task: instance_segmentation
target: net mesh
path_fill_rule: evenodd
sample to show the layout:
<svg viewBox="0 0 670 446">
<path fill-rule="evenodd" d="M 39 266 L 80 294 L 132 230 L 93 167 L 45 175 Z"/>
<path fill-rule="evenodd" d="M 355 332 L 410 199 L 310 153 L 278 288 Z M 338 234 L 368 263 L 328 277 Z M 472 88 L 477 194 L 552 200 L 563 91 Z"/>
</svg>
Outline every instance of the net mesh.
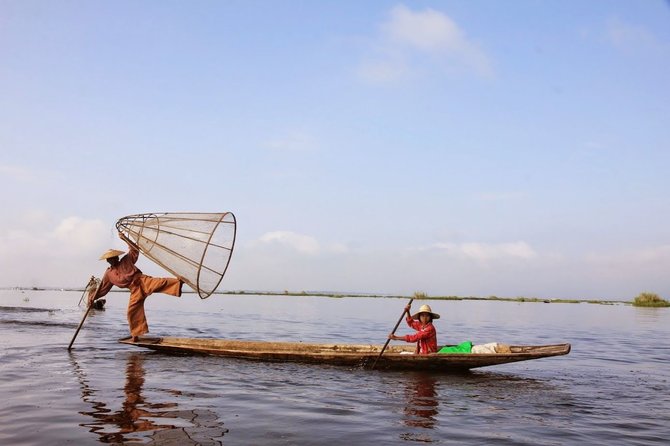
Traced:
<svg viewBox="0 0 670 446">
<path fill-rule="evenodd" d="M 227 269 L 233 250 L 236 233 L 236 218 L 231 212 L 223 213 L 151 213 L 126 216 L 117 221 L 116 228 L 137 245 L 142 254 L 186 283 L 197 292 L 202 299 L 209 297 L 219 285 Z"/>
</svg>

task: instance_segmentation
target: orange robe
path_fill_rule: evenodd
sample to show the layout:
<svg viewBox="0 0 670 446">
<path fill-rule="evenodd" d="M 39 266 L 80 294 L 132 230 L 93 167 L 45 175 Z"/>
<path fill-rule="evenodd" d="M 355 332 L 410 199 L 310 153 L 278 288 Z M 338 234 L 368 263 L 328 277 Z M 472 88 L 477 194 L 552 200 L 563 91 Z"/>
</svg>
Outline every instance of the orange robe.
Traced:
<svg viewBox="0 0 670 446">
<path fill-rule="evenodd" d="M 127 312 L 127 317 L 131 335 L 139 336 L 149 331 L 144 309 L 144 302 L 148 296 L 156 292 L 181 297 L 181 282 L 174 278 L 155 278 L 144 274 L 135 265 L 140 253 L 136 248 L 131 246 L 129 252 L 121 258 L 118 264 L 110 267 L 106 270 L 94 298 L 102 297 L 110 291 L 113 285 L 130 290 L 130 295 Z"/>
</svg>

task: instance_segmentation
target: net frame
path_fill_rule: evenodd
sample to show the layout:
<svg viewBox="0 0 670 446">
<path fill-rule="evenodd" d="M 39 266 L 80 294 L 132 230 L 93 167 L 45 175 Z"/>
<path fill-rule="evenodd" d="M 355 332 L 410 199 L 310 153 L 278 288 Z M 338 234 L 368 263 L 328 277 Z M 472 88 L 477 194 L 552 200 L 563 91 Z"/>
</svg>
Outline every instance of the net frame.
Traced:
<svg viewBox="0 0 670 446">
<path fill-rule="evenodd" d="M 214 213 L 182 212 L 163 212 L 135 214 L 120 218 L 116 224 L 117 230 L 137 246 L 142 254 L 164 269 L 182 280 L 195 290 L 201 299 L 209 297 L 218 287 L 228 268 L 233 251 L 236 237 L 236 218 L 232 212 Z"/>
</svg>

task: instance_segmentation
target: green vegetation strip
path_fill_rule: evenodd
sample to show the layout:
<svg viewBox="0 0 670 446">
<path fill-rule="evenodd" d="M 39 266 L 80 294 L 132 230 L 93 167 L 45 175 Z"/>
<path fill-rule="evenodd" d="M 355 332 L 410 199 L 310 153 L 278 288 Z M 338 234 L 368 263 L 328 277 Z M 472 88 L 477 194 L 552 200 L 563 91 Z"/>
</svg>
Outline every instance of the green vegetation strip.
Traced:
<svg viewBox="0 0 670 446">
<path fill-rule="evenodd" d="M 418 300 L 491 301 L 531 303 L 582 303 L 608 305 L 614 305 L 621 304 L 642 307 L 670 307 L 670 303 L 654 293 L 646 292 L 640 293 L 632 302 L 605 300 L 571 299 L 556 299 L 525 297 L 512 297 L 508 298 L 495 296 L 482 297 L 470 296 L 428 296 L 425 292 L 416 291 L 412 296 L 383 294 L 355 293 L 340 293 L 305 291 L 294 292 L 286 290 L 282 292 L 274 291 L 262 291 L 230 290 L 228 291 L 218 291 L 213 294 L 228 295 L 249 295 L 272 296 L 295 296 L 341 298 L 349 297 L 380 298 L 392 298 L 407 299 L 411 297 Z M 10 288 L 0 288 L 6 290 L 56 291 L 84 291 L 80 288 L 48 288 L 26 287 L 14 287 Z M 124 292 L 128 290 L 114 289 L 111 291 Z"/>
<path fill-rule="evenodd" d="M 648 292 L 641 293 L 634 299 L 633 304 L 634 306 L 645 307 L 670 307 L 670 302 L 666 301 L 656 294 Z"/>
<path fill-rule="evenodd" d="M 521 297 L 507 298 L 495 296 L 484 297 L 466 296 L 430 296 L 421 292 L 416 292 L 413 296 L 399 295 L 355 293 L 333 293 L 304 291 L 296 292 L 286 291 L 282 292 L 262 291 L 222 291 L 215 294 L 243 295 L 247 294 L 252 295 L 283 296 L 304 296 L 338 298 L 350 297 L 379 298 L 391 298 L 408 299 L 412 296 L 416 299 L 434 300 L 475 301 L 493 301 L 512 302 L 535 303 L 583 303 L 609 305 L 624 304 L 630 304 L 630 302 L 605 300 L 567 299 L 557 299 L 537 298 Z"/>
</svg>

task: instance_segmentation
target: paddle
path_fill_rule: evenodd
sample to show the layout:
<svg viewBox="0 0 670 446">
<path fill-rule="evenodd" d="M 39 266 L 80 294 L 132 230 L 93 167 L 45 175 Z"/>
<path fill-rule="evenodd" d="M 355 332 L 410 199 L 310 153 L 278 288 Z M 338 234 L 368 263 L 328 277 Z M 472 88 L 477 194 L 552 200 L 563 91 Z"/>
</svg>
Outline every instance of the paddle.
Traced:
<svg viewBox="0 0 670 446">
<path fill-rule="evenodd" d="M 68 351 L 70 351 L 74 342 L 90 311 L 93 307 L 93 302 L 91 301 L 88 305 L 87 310 L 84 315 L 68 347 Z M 90 293 L 92 285 L 96 287 L 95 289 L 96 291 L 99 284 L 94 276 L 91 276 L 89 281 L 85 288 L 81 298 L 80 299 L 80 303 L 89 290 Z"/>
<path fill-rule="evenodd" d="M 380 359 L 388 345 L 391 339 L 387 339 L 379 355 L 370 369 L 374 369 L 379 359 Z M 391 334 L 395 334 L 395 333 L 397 329 L 404 317 L 407 310 L 403 308 L 403 311 L 399 319 L 395 325 Z M 411 302 L 412 304 L 414 298 L 411 298 L 408 303 L 407 305 L 411 305 Z"/>
<path fill-rule="evenodd" d="M 84 315 L 78 327 L 77 328 L 75 333 L 68 347 L 68 351 L 70 351 L 74 342 L 90 311 L 93 306 L 93 305 L 92 301 L 88 306 L 87 310 Z"/>
</svg>

